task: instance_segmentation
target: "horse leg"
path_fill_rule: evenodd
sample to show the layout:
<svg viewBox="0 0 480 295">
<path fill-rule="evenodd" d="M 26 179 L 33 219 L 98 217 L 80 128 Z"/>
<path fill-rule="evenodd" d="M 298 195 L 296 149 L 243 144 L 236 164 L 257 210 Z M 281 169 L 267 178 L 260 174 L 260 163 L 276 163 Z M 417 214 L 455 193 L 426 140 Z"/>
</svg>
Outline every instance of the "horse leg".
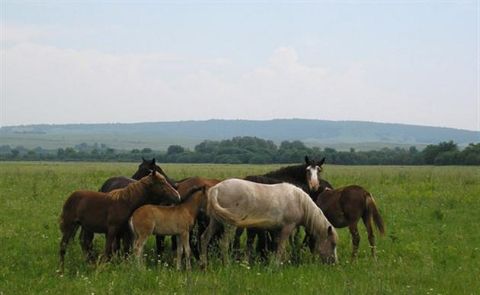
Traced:
<svg viewBox="0 0 480 295">
<path fill-rule="evenodd" d="M 225 230 L 223 236 L 221 240 L 221 244 L 222 260 L 224 265 L 228 265 L 229 261 L 229 250 L 231 238 L 234 234 L 236 229 L 236 227 L 229 225 L 224 225 Z"/>
<path fill-rule="evenodd" d="M 200 247 L 201 253 L 200 258 L 202 267 L 206 267 L 207 265 L 207 251 L 208 245 L 213 235 L 219 230 L 220 226 L 219 222 L 212 218 L 211 218 L 207 227 L 201 236 L 201 249 Z"/>
<path fill-rule="evenodd" d="M 181 246 L 183 249 L 186 262 L 186 269 L 187 271 L 191 271 L 191 263 L 190 259 L 191 253 L 189 235 L 190 237 L 189 231 L 186 231 L 182 236 L 182 242 Z"/>
<path fill-rule="evenodd" d="M 85 229 L 82 227 L 80 234 L 80 238 L 81 246 L 82 250 L 87 261 L 90 262 L 94 261 L 93 247 L 93 243 L 94 233 Z"/>
<path fill-rule="evenodd" d="M 66 249 L 70 240 L 75 234 L 79 226 L 78 224 L 72 222 L 67 225 L 66 226 L 65 221 L 62 221 L 61 229 L 63 234 L 60 244 L 60 249 L 59 253 L 60 257 L 60 262 L 59 273 L 62 274 L 64 273 L 64 258 L 66 253 Z"/>
<path fill-rule="evenodd" d="M 182 240 L 181 234 L 177 235 L 175 237 L 178 243 L 176 248 L 177 256 L 176 267 L 179 272 L 181 269 L 181 263 L 183 251 Z M 173 242 L 173 237 L 175 236 L 172 236 L 172 240 Z"/>
<path fill-rule="evenodd" d="M 360 237 L 357 225 L 357 220 L 349 225 L 349 229 L 352 239 L 352 261 L 355 260 L 358 254 L 359 245 L 360 241 Z"/>
<path fill-rule="evenodd" d="M 157 259 L 160 259 L 160 257 L 162 254 L 164 250 L 164 236 L 160 235 L 155 235 L 156 241 L 156 251 Z"/>
<path fill-rule="evenodd" d="M 112 253 L 114 249 L 117 238 L 118 231 L 119 231 L 117 227 L 111 225 L 108 229 L 106 236 L 106 240 L 104 254 L 104 260 L 105 258 L 108 262 L 109 261 L 112 255 Z"/>
<path fill-rule="evenodd" d="M 370 244 L 371 252 L 373 258 L 376 259 L 376 251 L 375 238 L 373 229 L 372 222 L 371 218 L 369 214 L 365 214 L 362 218 L 367 230 L 369 243 Z"/>
<path fill-rule="evenodd" d="M 296 224 L 286 224 L 281 230 L 278 236 L 277 250 L 276 257 L 277 264 L 278 264 L 283 260 L 284 256 L 286 240 L 287 240 L 292 232 L 295 228 Z"/>
<path fill-rule="evenodd" d="M 251 263 L 253 258 L 252 253 L 253 255 L 253 247 L 256 234 L 255 230 L 253 229 L 247 229 L 247 236 L 246 245 L 247 249 L 246 254 L 246 258 L 249 263 Z M 242 229 L 243 231 L 243 228 Z M 238 229 L 237 230 L 238 232 Z"/>
<path fill-rule="evenodd" d="M 234 238 L 232 250 L 233 250 L 235 257 L 237 257 L 238 259 L 240 252 L 240 245 L 241 235 L 243 234 L 244 230 L 244 228 L 240 228 L 240 227 L 236 229 Z M 248 242 L 248 237 L 247 239 L 247 244 Z M 248 231 L 247 229 L 247 233 L 248 235 Z"/>
<path fill-rule="evenodd" d="M 135 239 L 133 245 L 134 243 L 134 247 L 133 251 L 136 258 L 137 263 L 141 265 L 143 262 L 142 256 L 144 245 L 147 239 L 147 236 L 143 234 L 138 234 Z"/>
</svg>

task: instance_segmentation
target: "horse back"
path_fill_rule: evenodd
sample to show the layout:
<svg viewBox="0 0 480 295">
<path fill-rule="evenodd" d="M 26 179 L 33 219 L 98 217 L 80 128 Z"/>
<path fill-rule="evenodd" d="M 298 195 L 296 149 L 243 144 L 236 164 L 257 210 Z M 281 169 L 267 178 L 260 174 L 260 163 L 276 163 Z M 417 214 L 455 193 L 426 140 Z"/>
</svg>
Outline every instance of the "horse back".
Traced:
<svg viewBox="0 0 480 295">
<path fill-rule="evenodd" d="M 109 218 L 111 218 L 113 211 L 125 211 L 118 200 L 114 200 L 106 193 L 91 191 L 74 191 L 64 203 L 61 219 L 61 223 L 79 223 L 83 226 L 95 232 L 106 232 L 107 225 Z M 128 213 L 125 212 L 120 212 L 124 215 Z"/>
<path fill-rule="evenodd" d="M 106 193 L 116 189 L 123 188 L 127 186 L 131 183 L 137 181 L 133 179 L 123 176 L 118 176 L 116 177 L 112 177 L 106 180 L 104 184 L 100 188 L 99 192 L 103 192 Z"/>
</svg>

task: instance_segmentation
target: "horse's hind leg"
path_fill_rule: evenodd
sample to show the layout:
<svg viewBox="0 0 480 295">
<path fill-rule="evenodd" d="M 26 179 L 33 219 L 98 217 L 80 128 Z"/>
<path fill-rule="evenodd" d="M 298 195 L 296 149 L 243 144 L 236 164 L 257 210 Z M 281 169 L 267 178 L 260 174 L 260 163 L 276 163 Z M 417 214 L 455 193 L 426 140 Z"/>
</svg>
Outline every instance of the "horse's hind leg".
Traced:
<svg viewBox="0 0 480 295">
<path fill-rule="evenodd" d="M 236 227 L 229 225 L 224 225 L 224 230 L 225 228 L 224 234 L 221 240 L 221 245 L 222 259 L 225 266 L 229 263 L 229 253 L 230 243 L 231 239 L 235 233 Z"/>
<path fill-rule="evenodd" d="M 200 258 L 202 267 L 206 267 L 207 263 L 207 255 L 208 245 L 213 235 L 219 230 L 220 226 L 219 222 L 211 218 L 207 227 L 201 236 L 201 253 Z"/>
<path fill-rule="evenodd" d="M 360 237 L 357 225 L 358 221 L 355 221 L 349 225 L 349 230 L 351 234 L 352 240 L 352 260 L 353 260 L 357 257 L 358 253 L 358 250 L 360 241 Z"/>
<path fill-rule="evenodd" d="M 64 271 L 64 258 L 66 253 L 66 249 L 70 240 L 75 234 L 79 226 L 77 223 L 71 223 L 65 224 L 67 223 L 63 220 L 61 225 L 62 235 L 63 233 L 62 238 L 60 244 L 60 249 L 59 253 L 60 257 L 60 267 L 59 271 L 62 275 Z"/>
<path fill-rule="evenodd" d="M 371 218 L 369 214 L 365 214 L 362 218 L 367 230 L 369 243 L 370 244 L 371 252 L 373 258 L 376 259 L 376 251 L 375 238 L 373 229 L 372 222 Z"/>
<path fill-rule="evenodd" d="M 94 233 L 90 231 L 89 231 L 82 227 L 80 234 L 80 237 L 81 247 L 86 260 L 91 263 L 95 259 L 93 251 L 93 243 Z"/>
</svg>

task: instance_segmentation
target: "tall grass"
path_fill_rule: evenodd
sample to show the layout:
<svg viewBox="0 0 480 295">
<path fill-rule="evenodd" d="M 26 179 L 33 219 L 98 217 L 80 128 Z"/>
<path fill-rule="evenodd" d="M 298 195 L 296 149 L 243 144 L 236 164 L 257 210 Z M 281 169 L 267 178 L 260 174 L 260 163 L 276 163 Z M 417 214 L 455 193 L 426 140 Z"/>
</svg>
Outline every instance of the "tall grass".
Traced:
<svg viewBox="0 0 480 295">
<path fill-rule="evenodd" d="M 322 176 L 336 186 L 355 183 L 363 186 L 374 195 L 386 224 L 387 233 L 385 237 L 377 238 L 378 262 L 371 259 L 364 226 L 360 225 L 361 242 L 359 259 L 353 263 L 349 260 L 351 249 L 350 236 L 347 229 L 339 229 L 340 240 L 338 252 L 340 263 L 334 266 L 326 266 L 315 261 L 307 251 L 301 252 L 301 264 L 287 263 L 278 267 L 271 264 L 255 264 L 250 266 L 242 262 L 233 262 L 226 267 L 214 258 L 207 271 L 201 271 L 195 265 L 192 273 L 178 272 L 172 266 L 172 255 L 168 255 L 158 263 L 153 263 L 153 238 L 146 246 L 149 261 L 143 269 L 128 261 L 115 260 L 108 264 L 89 265 L 84 262 L 77 238 L 69 246 L 66 259 L 66 273 L 62 276 L 57 275 L 59 239 L 58 218 L 64 201 L 72 191 L 80 189 L 97 190 L 105 179 L 114 175 L 132 175 L 137 167 L 131 164 L 63 163 L 0 163 L 0 294 L 66 293 L 73 294 L 125 294 L 166 293 L 189 294 L 193 293 L 264 294 L 286 293 L 309 294 L 329 293 L 338 294 L 388 294 L 392 293 L 451 294 L 476 294 L 480 288 L 480 223 L 478 218 L 480 209 L 480 169 L 476 167 L 371 167 L 327 166 Z M 172 165 L 161 165 L 171 177 L 178 179 L 194 175 L 216 178 L 241 177 L 251 174 L 259 174 L 278 168 L 278 165 Z M 104 240 L 102 236 L 95 239 L 95 250 L 101 253 Z"/>
</svg>

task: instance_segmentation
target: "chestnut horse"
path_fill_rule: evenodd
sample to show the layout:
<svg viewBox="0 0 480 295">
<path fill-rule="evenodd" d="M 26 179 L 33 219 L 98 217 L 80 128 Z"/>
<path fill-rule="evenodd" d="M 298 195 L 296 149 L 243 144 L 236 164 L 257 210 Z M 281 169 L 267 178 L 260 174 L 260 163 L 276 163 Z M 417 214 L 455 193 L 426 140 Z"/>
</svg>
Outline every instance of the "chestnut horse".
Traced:
<svg viewBox="0 0 480 295">
<path fill-rule="evenodd" d="M 159 203 L 165 199 L 169 199 L 174 202 L 180 202 L 180 195 L 167 181 L 160 173 L 153 171 L 150 175 L 144 177 L 138 181 L 129 184 L 126 188 L 114 190 L 108 194 L 99 192 L 87 191 L 76 191 L 70 195 L 64 204 L 60 219 L 60 228 L 63 234 L 60 244 L 60 271 L 63 272 L 64 264 L 64 258 L 69 240 L 73 238 L 80 225 L 90 236 L 84 235 L 81 242 L 83 252 L 90 258 L 92 248 L 91 241 L 93 237 L 93 233 L 106 233 L 106 241 L 104 253 L 104 258 L 109 259 L 114 248 L 115 239 L 121 231 L 126 229 L 128 220 L 135 209 L 145 204 L 154 203 Z"/>
<path fill-rule="evenodd" d="M 177 189 L 183 199 L 188 193 L 192 188 L 199 187 L 204 187 L 209 188 L 219 183 L 221 181 L 217 179 L 211 179 L 199 177 L 192 177 L 181 180 L 177 182 Z M 198 236 L 194 240 L 192 234 L 189 236 L 192 241 L 192 251 L 195 257 L 199 258 L 200 248 L 199 242 L 201 233 L 205 230 L 208 224 L 208 218 L 204 212 L 200 212 L 197 217 L 197 232 Z M 161 255 L 163 251 L 164 247 L 164 236 L 160 234 L 156 234 L 156 249 L 157 255 Z M 175 249 L 176 247 L 176 241 L 172 238 L 172 248 Z"/>
<path fill-rule="evenodd" d="M 311 252 L 320 255 L 324 263 L 333 263 L 337 261 L 336 249 L 337 235 L 334 228 L 325 217 L 322 212 L 305 192 L 296 186 L 286 183 L 267 185 L 239 179 L 226 179 L 208 190 L 207 213 L 210 218 L 210 222 L 201 240 L 201 255 L 202 265 L 206 267 L 207 253 L 207 246 L 210 239 L 222 223 L 226 227 L 221 243 L 224 264 L 228 261 L 227 253 L 229 246 L 229 239 L 235 228 L 234 227 L 267 229 L 279 232 L 277 236 L 277 263 L 282 259 L 285 248 L 285 242 L 298 225 L 305 226 L 306 231 L 314 237 L 315 244 Z"/>
<path fill-rule="evenodd" d="M 339 228 L 348 227 L 352 237 L 352 247 L 353 245 L 352 257 L 354 260 L 358 253 L 358 249 L 360 241 L 360 237 L 357 225 L 360 218 L 362 218 L 367 230 L 372 255 L 375 259 L 376 255 L 375 238 L 372 223 L 372 218 L 381 235 L 385 232 L 383 220 L 377 208 L 374 198 L 370 193 L 360 186 L 356 185 L 352 185 L 332 190 L 328 189 L 320 193 L 315 194 L 316 204 L 321 208 L 328 220 L 332 223 L 334 227 Z"/>
<path fill-rule="evenodd" d="M 186 269 L 191 270 L 190 256 L 191 252 L 190 245 L 190 235 L 201 207 L 205 207 L 206 200 L 205 187 L 195 188 L 182 200 L 181 204 L 171 206 L 145 205 L 135 210 L 129 221 L 130 228 L 134 234 L 134 252 L 138 261 L 142 261 L 142 254 L 144 245 L 148 237 L 153 234 L 160 235 L 175 235 L 177 240 L 177 270 L 181 270 L 181 260 L 184 253 L 186 264 Z"/>
</svg>

